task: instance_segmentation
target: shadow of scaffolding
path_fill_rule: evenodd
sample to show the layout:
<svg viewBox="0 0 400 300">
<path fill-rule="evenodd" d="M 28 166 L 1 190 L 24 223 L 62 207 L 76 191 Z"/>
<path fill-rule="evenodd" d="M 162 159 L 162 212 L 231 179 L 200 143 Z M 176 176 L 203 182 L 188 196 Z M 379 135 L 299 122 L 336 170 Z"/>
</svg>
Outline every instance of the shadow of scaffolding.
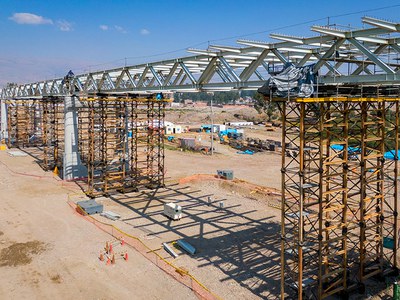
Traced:
<svg viewBox="0 0 400 300">
<path fill-rule="evenodd" d="M 139 193 L 126 195 L 111 195 L 110 199 L 132 211 L 135 216 L 122 220 L 151 236 L 165 239 L 173 233 L 177 238 L 183 238 L 198 250 L 192 258 L 197 262 L 197 268 L 204 268 L 215 267 L 222 272 L 223 276 L 218 275 L 221 282 L 235 281 L 258 297 L 269 299 L 278 299 L 280 291 L 280 269 L 279 265 L 280 253 L 280 225 L 270 217 L 255 217 L 257 210 L 244 210 L 242 205 L 238 204 L 220 207 L 219 202 L 228 199 L 220 199 L 216 202 L 210 204 L 207 198 L 215 196 L 211 194 L 206 194 L 199 190 L 175 184 L 156 190 L 146 190 Z M 163 203 L 174 202 L 183 207 L 184 217 L 177 223 L 163 216 Z M 133 225 L 139 222 L 145 224 Z"/>
</svg>

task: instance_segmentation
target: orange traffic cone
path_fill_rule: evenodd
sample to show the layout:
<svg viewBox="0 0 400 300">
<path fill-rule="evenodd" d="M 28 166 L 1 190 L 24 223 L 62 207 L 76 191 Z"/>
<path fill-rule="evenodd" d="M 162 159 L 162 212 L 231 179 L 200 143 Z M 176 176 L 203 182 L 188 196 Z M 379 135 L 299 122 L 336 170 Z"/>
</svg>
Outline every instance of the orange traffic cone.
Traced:
<svg viewBox="0 0 400 300">
<path fill-rule="evenodd" d="M 113 251 L 113 247 L 111 242 L 109 245 L 109 253 L 112 253 Z"/>
<path fill-rule="evenodd" d="M 108 256 L 106 257 L 108 258 L 106 264 L 106 265 L 110 265 L 111 263 L 110 257 Z"/>
<path fill-rule="evenodd" d="M 124 255 L 124 260 L 127 261 L 128 261 L 128 254 L 126 251 Z"/>
<path fill-rule="evenodd" d="M 57 166 L 56 165 L 53 171 L 53 173 L 55 176 L 59 176 L 59 171 Z"/>
<path fill-rule="evenodd" d="M 105 250 L 108 255 L 109 252 L 109 245 L 107 240 L 105 247 Z"/>
<path fill-rule="evenodd" d="M 115 255 L 114 254 L 112 255 L 111 264 L 115 264 Z"/>
<path fill-rule="evenodd" d="M 124 246 L 125 242 L 123 237 L 121 237 L 121 246 Z"/>
<path fill-rule="evenodd" d="M 100 261 L 104 261 L 104 256 L 102 252 L 100 250 L 100 253 L 99 257 Z"/>
</svg>

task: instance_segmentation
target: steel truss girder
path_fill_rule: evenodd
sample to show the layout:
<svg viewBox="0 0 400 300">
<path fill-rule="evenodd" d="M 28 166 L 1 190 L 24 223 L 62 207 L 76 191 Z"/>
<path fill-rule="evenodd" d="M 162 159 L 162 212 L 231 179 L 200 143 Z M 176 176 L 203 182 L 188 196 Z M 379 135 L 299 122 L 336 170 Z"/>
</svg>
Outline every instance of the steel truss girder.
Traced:
<svg viewBox="0 0 400 300">
<path fill-rule="evenodd" d="M 188 49 L 189 52 L 197 55 L 130 66 L 75 75 L 71 82 L 73 93 L 82 96 L 95 92 L 104 93 L 121 93 L 132 92 L 139 93 L 163 91 L 213 91 L 235 89 L 258 89 L 268 77 L 268 65 L 281 65 L 287 62 L 300 66 L 315 63 L 320 76 L 318 80 L 319 84 L 339 84 L 351 82 L 357 83 L 382 84 L 386 79 L 392 84 L 400 84 L 398 58 L 400 49 L 399 44 L 400 24 L 366 17 L 361 20 L 372 28 L 344 31 L 332 27 L 312 26 L 312 30 L 318 32 L 320 36 L 307 38 L 276 34 L 271 34 L 270 37 L 279 41 L 275 43 L 241 40 L 237 41 L 244 47 L 222 46 L 210 45 L 209 50 Z M 11 84 L 1 90 L 1 99 L 29 98 L 64 95 L 71 91 L 62 77 L 38 82 L 17 85 Z"/>
</svg>

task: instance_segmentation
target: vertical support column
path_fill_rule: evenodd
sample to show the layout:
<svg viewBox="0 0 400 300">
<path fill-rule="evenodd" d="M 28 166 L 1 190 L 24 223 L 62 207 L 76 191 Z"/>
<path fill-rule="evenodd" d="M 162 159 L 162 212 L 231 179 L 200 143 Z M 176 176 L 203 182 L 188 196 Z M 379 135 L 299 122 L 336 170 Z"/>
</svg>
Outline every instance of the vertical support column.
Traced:
<svg viewBox="0 0 400 300">
<path fill-rule="evenodd" d="M 7 111 L 6 100 L 4 99 L 0 99 L 0 141 L 8 139 L 8 135 L 7 118 Z"/>
<path fill-rule="evenodd" d="M 383 255 L 384 261 L 383 271 L 385 275 L 393 273 L 398 274 L 397 260 L 398 238 L 398 210 L 397 206 L 398 190 L 398 156 L 399 118 L 399 105 L 398 101 L 384 103 L 385 119 L 385 132 L 384 179 L 384 194 L 382 222 Z"/>
<path fill-rule="evenodd" d="M 48 169 L 48 149 L 49 129 L 49 120 L 48 122 L 49 116 L 49 102 L 45 99 L 44 98 L 41 104 L 42 106 L 42 142 L 43 152 L 42 167 L 46 172 Z"/>
<path fill-rule="evenodd" d="M 95 132 L 96 128 L 95 124 L 95 120 L 99 120 L 96 118 L 95 111 L 94 101 L 89 101 L 88 104 L 88 148 L 87 153 L 88 151 L 87 161 L 88 177 L 87 181 L 88 183 L 88 187 L 86 191 L 86 194 L 91 197 L 94 197 L 96 190 L 96 178 L 99 176 L 96 171 L 96 164 L 99 163 L 99 158 L 98 160 L 99 155 L 96 143 L 95 135 L 100 135 L 100 132 Z"/>
<path fill-rule="evenodd" d="M 8 134 L 8 138 L 7 142 L 8 148 L 11 148 L 13 145 L 14 140 L 16 139 L 16 135 L 17 125 L 15 119 L 16 110 L 15 106 L 16 104 L 9 101 L 7 107 L 7 126 L 9 130 Z"/>
<path fill-rule="evenodd" d="M 78 149 L 78 122 L 77 105 L 78 105 L 76 96 L 64 96 L 64 142 L 63 165 L 63 179 L 68 180 L 86 177 L 87 173 L 87 169 L 81 162 Z"/>
<path fill-rule="evenodd" d="M 321 105 L 320 119 L 322 124 L 320 129 L 321 135 L 320 148 L 320 152 L 326 154 L 320 158 L 322 162 L 320 169 L 321 174 L 320 179 L 320 191 L 319 224 L 320 234 L 318 238 L 320 241 L 319 256 L 320 254 L 319 291 L 318 299 L 322 299 L 339 292 L 345 293 L 347 288 L 347 264 L 346 257 L 347 253 L 346 244 L 347 234 L 346 217 L 347 181 L 345 177 L 347 173 L 346 166 L 348 146 L 347 135 L 347 103 L 343 102 L 328 102 Z"/>
<path fill-rule="evenodd" d="M 305 103 L 300 103 L 300 130 L 299 153 L 299 200 L 299 209 L 295 218 L 298 218 L 298 235 L 297 239 L 298 267 L 298 294 L 302 299 L 303 293 L 303 262 L 303 249 L 304 243 L 303 239 L 304 233 L 304 213 L 303 209 L 304 199 L 305 170 L 304 169 L 305 165 L 304 161 L 305 143 Z"/>
<path fill-rule="evenodd" d="M 285 298 L 285 286 L 291 287 L 296 293 L 300 300 L 303 296 L 317 298 L 319 264 L 319 248 L 318 233 L 319 217 L 318 209 L 319 201 L 320 164 L 321 160 L 320 145 L 321 138 L 319 116 L 319 105 L 303 102 L 292 102 L 280 105 L 283 120 L 282 183 L 282 238 L 281 261 L 282 265 L 281 276 L 281 299 Z M 293 151 L 286 149 L 286 144 L 291 144 Z"/>
<path fill-rule="evenodd" d="M 158 134 L 158 140 L 157 144 L 158 148 L 158 185 L 164 187 L 165 185 L 164 178 L 165 180 L 165 166 L 164 162 L 165 156 L 164 148 L 165 150 L 164 143 L 164 138 L 165 134 L 164 130 L 165 126 L 165 102 L 163 101 L 159 101 L 158 106 L 158 117 L 160 121 L 160 124 Z"/>
<path fill-rule="evenodd" d="M 285 299 L 287 295 L 297 291 L 299 297 L 303 297 L 299 287 L 303 283 L 298 281 L 301 276 L 299 263 L 300 257 L 299 250 L 298 237 L 300 229 L 298 220 L 300 207 L 300 178 L 299 174 L 300 162 L 300 155 L 294 155 L 293 152 L 286 151 L 285 146 L 287 143 L 291 143 L 294 149 L 300 149 L 300 136 L 299 125 L 301 121 L 300 108 L 300 104 L 293 102 L 278 102 L 282 116 L 282 146 L 284 147 L 282 150 L 282 199 L 281 232 L 281 299 Z M 285 292 L 286 287 L 290 288 Z"/>
<path fill-rule="evenodd" d="M 154 164 L 155 140 L 156 130 L 159 125 L 155 119 L 154 108 L 154 100 L 147 100 L 147 121 L 148 125 L 147 130 L 148 130 L 147 139 L 147 166 L 148 188 L 155 188 L 154 182 L 155 168 Z"/>
<path fill-rule="evenodd" d="M 127 133 L 127 149 L 128 157 L 127 166 L 127 177 L 125 181 L 125 190 L 137 191 L 137 178 L 138 174 L 137 169 L 137 159 L 138 127 L 139 126 L 138 119 L 138 101 L 133 99 L 129 99 L 127 111 L 127 125 L 128 130 Z"/>
<path fill-rule="evenodd" d="M 82 163 L 86 165 L 88 161 L 89 139 L 89 110 L 87 106 L 87 104 L 82 104 L 82 106 L 78 108 L 78 152 L 79 152 Z"/>
<path fill-rule="evenodd" d="M 286 102 L 285 101 L 281 102 L 278 102 L 278 107 L 280 111 L 281 115 L 282 129 L 282 143 L 281 164 L 282 168 L 281 169 L 281 257 L 280 261 L 281 265 L 281 278 L 280 287 L 281 291 L 280 295 L 281 300 L 285 300 L 285 274 L 286 264 L 285 249 L 287 248 L 286 243 L 285 217 L 286 207 L 285 175 L 286 171 L 286 133 Z"/>
<path fill-rule="evenodd" d="M 358 287 L 358 276 L 360 249 L 360 217 L 361 211 L 360 207 L 361 189 L 360 185 L 361 175 L 361 142 L 362 130 L 361 123 L 362 113 L 361 102 L 347 102 L 347 119 L 346 123 L 347 129 L 347 147 L 346 152 L 347 158 L 344 163 L 344 167 L 346 170 L 346 179 L 347 193 L 346 198 L 347 208 L 345 221 L 346 227 L 346 234 L 347 238 L 346 242 L 347 268 L 348 273 L 346 274 L 349 284 L 346 288 L 351 289 Z"/>
<path fill-rule="evenodd" d="M 382 249 L 382 226 L 383 216 L 382 211 L 383 207 L 382 204 L 384 200 L 383 183 L 384 139 L 385 135 L 384 124 L 385 126 L 384 117 L 385 113 L 383 107 L 383 102 L 362 102 L 362 130 L 363 134 L 361 139 L 362 143 L 361 164 L 361 193 L 360 206 L 361 210 L 360 227 L 360 262 L 359 279 L 363 287 L 365 280 L 372 276 L 377 275 L 382 273 L 382 264 L 383 260 Z"/>
</svg>

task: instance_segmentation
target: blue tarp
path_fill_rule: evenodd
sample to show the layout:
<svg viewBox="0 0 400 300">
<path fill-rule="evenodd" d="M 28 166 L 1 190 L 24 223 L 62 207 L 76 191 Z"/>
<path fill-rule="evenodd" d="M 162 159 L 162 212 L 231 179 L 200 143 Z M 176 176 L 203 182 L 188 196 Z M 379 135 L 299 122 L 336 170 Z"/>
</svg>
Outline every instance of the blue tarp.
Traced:
<svg viewBox="0 0 400 300">
<path fill-rule="evenodd" d="M 395 158 L 395 150 L 391 150 L 384 153 L 384 157 L 385 159 L 394 160 Z M 348 151 L 350 155 L 353 154 L 357 154 L 361 153 L 361 149 L 358 147 L 348 147 Z M 336 151 L 343 151 L 344 147 L 343 145 L 332 145 L 331 148 L 332 149 Z M 397 155 L 397 157 L 400 157 L 400 150 L 398 150 Z"/>
<path fill-rule="evenodd" d="M 236 153 L 240 154 L 244 154 L 253 155 L 254 153 L 254 152 L 250 150 L 246 150 L 244 151 L 239 151 Z"/>
<path fill-rule="evenodd" d="M 361 153 L 361 149 L 358 147 L 348 147 L 348 150 L 349 154 L 354 154 Z M 344 147 L 345 146 L 341 145 L 335 144 L 336 145 L 332 145 L 330 148 L 336 151 L 343 151 Z"/>
<path fill-rule="evenodd" d="M 389 150 L 391 151 L 388 151 L 384 153 L 384 157 L 385 159 L 394 160 L 395 158 L 395 152 L 397 151 L 393 150 Z M 400 155 L 400 150 L 398 150 L 397 153 L 397 159 Z"/>
<path fill-rule="evenodd" d="M 237 129 L 227 129 L 225 130 L 221 130 L 219 133 L 220 136 L 232 134 L 237 134 Z"/>
</svg>

